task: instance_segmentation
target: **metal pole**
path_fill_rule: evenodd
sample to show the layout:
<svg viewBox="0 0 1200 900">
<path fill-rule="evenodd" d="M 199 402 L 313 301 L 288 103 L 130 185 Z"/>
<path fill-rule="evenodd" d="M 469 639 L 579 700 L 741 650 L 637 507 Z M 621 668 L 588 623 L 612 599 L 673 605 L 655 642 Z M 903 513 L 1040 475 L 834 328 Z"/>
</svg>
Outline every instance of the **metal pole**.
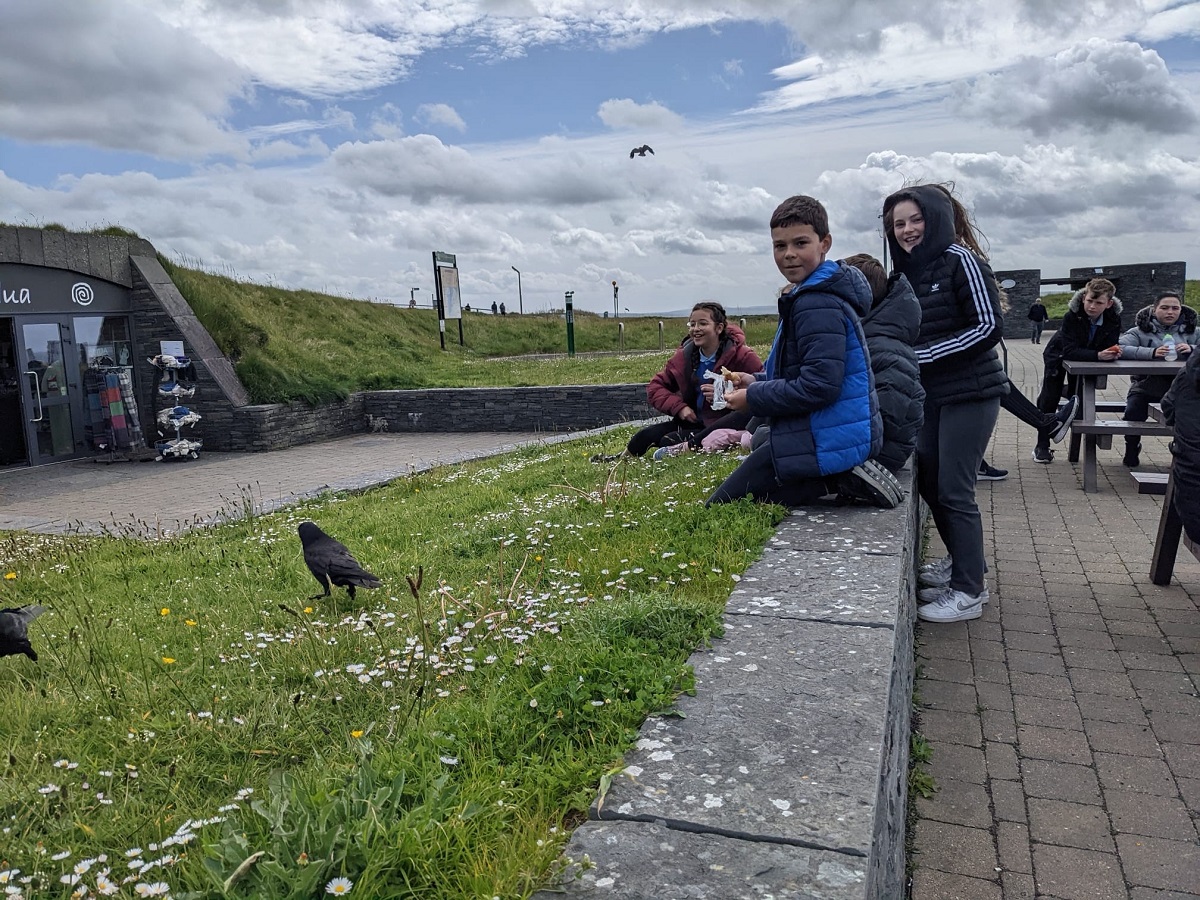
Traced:
<svg viewBox="0 0 1200 900">
<path fill-rule="evenodd" d="M 573 319 L 573 291 L 565 291 L 565 314 L 567 333 L 567 340 L 568 356 L 573 357 L 575 353 Z"/>
<path fill-rule="evenodd" d="M 624 335 L 625 323 L 622 322 L 618 322 L 618 348 L 620 351 L 624 351 Z"/>
<path fill-rule="evenodd" d="M 618 302 L 618 283 L 614 280 L 612 281 L 614 301 L 614 317 L 619 319 Z"/>
<path fill-rule="evenodd" d="M 514 266 L 509 266 L 518 276 L 518 283 L 519 305 L 519 313 L 523 315 L 523 302 L 521 280 L 521 272 Z"/>
<path fill-rule="evenodd" d="M 664 324 L 662 320 L 658 321 L 659 345 L 660 352 L 665 349 L 664 328 Z"/>
</svg>

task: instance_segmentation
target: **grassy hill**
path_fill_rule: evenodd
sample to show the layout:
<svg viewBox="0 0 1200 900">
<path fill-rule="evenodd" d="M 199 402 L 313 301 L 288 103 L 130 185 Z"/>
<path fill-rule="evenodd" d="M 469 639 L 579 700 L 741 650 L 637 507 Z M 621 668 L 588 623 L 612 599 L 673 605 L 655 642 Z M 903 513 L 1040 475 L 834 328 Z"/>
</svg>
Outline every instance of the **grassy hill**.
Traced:
<svg viewBox="0 0 1200 900">
<path fill-rule="evenodd" d="M 512 360 L 506 358 L 566 352 L 566 327 L 561 313 L 499 316 L 469 312 L 462 321 L 464 346 L 458 344 L 458 322 L 447 321 L 446 349 L 441 351 L 436 314 L 432 309 L 407 309 L 306 291 L 284 290 L 182 267 L 163 259 L 163 266 L 224 353 L 230 357 L 255 403 L 303 400 L 314 404 L 344 397 L 356 390 L 496 385 L 619 383 L 648 380 L 686 333 L 686 318 L 624 317 L 624 354 L 610 358 L 581 356 L 548 364 L 545 360 Z M 578 354 L 619 351 L 618 320 L 575 312 L 575 349 Z M 775 331 L 775 316 L 754 316 L 746 319 L 747 340 L 764 356 Z M 660 352 L 658 321 L 662 321 L 665 350 Z"/>
</svg>

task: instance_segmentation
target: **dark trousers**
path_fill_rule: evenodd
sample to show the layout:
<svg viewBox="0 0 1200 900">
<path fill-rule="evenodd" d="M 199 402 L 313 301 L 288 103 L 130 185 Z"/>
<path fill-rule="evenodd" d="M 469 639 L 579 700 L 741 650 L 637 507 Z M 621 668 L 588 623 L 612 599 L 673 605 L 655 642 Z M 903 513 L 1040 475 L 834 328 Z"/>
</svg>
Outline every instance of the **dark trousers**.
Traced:
<svg viewBox="0 0 1200 900">
<path fill-rule="evenodd" d="M 752 417 L 749 412 L 730 411 L 706 427 L 700 422 L 691 423 L 677 418 L 649 425 L 637 431 L 628 442 L 627 451 L 634 456 L 642 456 L 652 447 L 672 446 L 686 440 L 695 448 L 699 447 L 700 441 L 712 431 L 719 428 L 731 428 L 737 430 L 745 430 Z"/>
<path fill-rule="evenodd" d="M 835 490 L 824 478 L 805 479 L 781 484 L 777 480 L 771 453 L 770 437 L 762 445 L 752 451 L 719 487 L 706 502 L 706 506 L 734 501 L 743 497 L 751 497 L 758 502 L 773 503 L 789 506 L 799 506 L 812 503 Z"/>
<path fill-rule="evenodd" d="M 1031 333 L 1031 343 L 1041 344 L 1041 337 L 1043 329 L 1043 322 L 1032 322 Z"/>
<path fill-rule="evenodd" d="M 941 405 L 927 401 L 924 408 L 924 420 L 917 442 L 918 488 L 921 497 L 929 507 L 938 532 L 952 559 L 950 587 L 974 596 L 982 592 L 986 568 L 981 518 L 975 497 L 977 472 L 998 416 L 1000 405 L 999 397 L 987 400 Z"/>
<path fill-rule="evenodd" d="M 1160 401 L 1172 382 L 1171 376 L 1150 376 L 1132 386 L 1127 395 L 1123 421 L 1146 422 L 1149 416 L 1149 404 Z M 1140 451 L 1141 443 L 1140 435 L 1125 435 L 1126 453 L 1135 454 Z"/>
<path fill-rule="evenodd" d="M 1040 430 L 1046 422 L 1046 415 L 1031 401 L 1009 380 L 1009 392 L 1001 400 L 1001 408 L 1007 411 L 1023 422 L 1035 428 Z"/>
</svg>

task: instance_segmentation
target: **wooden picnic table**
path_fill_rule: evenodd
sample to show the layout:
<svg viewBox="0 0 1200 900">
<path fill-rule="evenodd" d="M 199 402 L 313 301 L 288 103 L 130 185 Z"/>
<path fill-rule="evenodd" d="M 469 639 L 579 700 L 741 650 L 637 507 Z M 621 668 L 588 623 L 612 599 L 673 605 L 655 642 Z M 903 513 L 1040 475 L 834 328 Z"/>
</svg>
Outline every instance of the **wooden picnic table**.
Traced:
<svg viewBox="0 0 1200 900">
<path fill-rule="evenodd" d="M 1083 489 L 1087 492 L 1097 492 L 1097 448 L 1111 448 L 1112 435 L 1171 436 L 1172 429 L 1159 422 L 1128 422 L 1118 419 L 1100 419 L 1097 413 L 1115 411 L 1102 404 L 1097 408 L 1096 389 L 1106 387 L 1108 375 L 1174 375 L 1186 365 L 1185 358 L 1173 361 L 1159 360 L 1124 360 L 1085 362 L 1064 359 L 1063 368 L 1068 375 L 1077 377 L 1078 410 L 1071 426 L 1072 431 L 1068 459 L 1072 462 L 1078 462 L 1081 443 L 1083 448 Z"/>
</svg>

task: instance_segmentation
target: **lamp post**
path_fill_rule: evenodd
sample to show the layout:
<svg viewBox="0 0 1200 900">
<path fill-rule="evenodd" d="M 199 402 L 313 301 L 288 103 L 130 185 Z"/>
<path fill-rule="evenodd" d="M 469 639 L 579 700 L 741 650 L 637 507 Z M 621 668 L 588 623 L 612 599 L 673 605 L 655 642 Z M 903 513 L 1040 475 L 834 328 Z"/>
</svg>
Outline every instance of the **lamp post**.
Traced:
<svg viewBox="0 0 1200 900">
<path fill-rule="evenodd" d="M 521 283 L 521 271 L 514 266 L 510 266 L 514 272 L 516 272 L 518 279 L 519 312 L 519 314 L 523 314 L 523 301 Z"/>
<path fill-rule="evenodd" d="M 410 308 L 414 308 L 416 306 L 415 299 L 415 292 L 421 289 L 418 287 L 410 287 Z"/>
<path fill-rule="evenodd" d="M 614 301 L 614 318 L 619 318 L 618 305 L 617 307 L 618 299 L 618 283 L 614 279 L 612 282 Z"/>
<path fill-rule="evenodd" d="M 573 291 L 565 291 L 564 297 L 565 301 L 565 314 L 567 333 L 567 338 L 568 356 L 572 358 L 575 354 L 574 339 L 573 306 Z"/>
</svg>

